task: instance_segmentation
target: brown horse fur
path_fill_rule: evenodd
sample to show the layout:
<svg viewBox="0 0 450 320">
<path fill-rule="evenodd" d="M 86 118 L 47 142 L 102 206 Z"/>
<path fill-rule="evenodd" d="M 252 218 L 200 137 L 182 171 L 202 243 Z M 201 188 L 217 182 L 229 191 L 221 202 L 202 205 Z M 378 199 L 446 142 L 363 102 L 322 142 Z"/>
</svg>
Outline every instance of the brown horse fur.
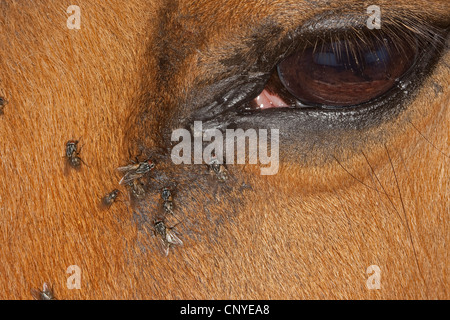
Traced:
<svg viewBox="0 0 450 320">
<path fill-rule="evenodd" d="M 273 176 L 261 176 L 257 165 L 229 166 L 230 180 L 217 184 L 203 166 L 175 166 L 168 156 L 168 134 L 214 97 L 207 91 L 222 79 L 248 72 L 247 66 L 258 65 L 261 55 L 276 60 L 274 44 L 292 29 L 322 15 L 364 13 L 366 6 L 380 5 L 384 21 L 401 22 L 420 32 L 435 26 L 445 29 L 450 25 L 450 3 L 446 0 L 357 1 L 239 0 L 186 0 L 76 1 L 81 10 L 81 30 L 70 30 L 66 27 L 68 0 L 22 1 L 0 1 L 0 95 L 8 101 L 0 121 L 0 299 L 31 299 L 30 290 L 51 282 L 57 299 L 242 299 L 300 299 L 304 298 L 361 299 L 448 299 L 448 174 L 450 52 L 444 45 L 440 58 L 398 113 L 368 127 L 344 129 L 338 136 L 325 134 L 313 143 L 307 135 L 290 139 L 288 148 L 281 147 L 280 172 Z M 145 197 L 131 202 L 124 187 L 118 199 L 106 210 L 98 206 L 101 197 L 117 187 L 120 175 L 116 168 L 127 165 L 134 157 L 155 159 L 157 168 L 142 181 Z M 152 220 L 158 217 L 160 189 L 168 185 L 174 187 L 174 207 L 181 222 L 173 230 L 183 242 L 165 256 L 159 253 Z M 64 151 L 66 141 L 79 138 L 81 170 L 64 174 Z M 81 290 L 68 290 L 66 269 L 73 264 L 82 268 Z M 366 269 L 377 264 L 381 271 L 381 290 L 368 290 Z"/>
</svg>

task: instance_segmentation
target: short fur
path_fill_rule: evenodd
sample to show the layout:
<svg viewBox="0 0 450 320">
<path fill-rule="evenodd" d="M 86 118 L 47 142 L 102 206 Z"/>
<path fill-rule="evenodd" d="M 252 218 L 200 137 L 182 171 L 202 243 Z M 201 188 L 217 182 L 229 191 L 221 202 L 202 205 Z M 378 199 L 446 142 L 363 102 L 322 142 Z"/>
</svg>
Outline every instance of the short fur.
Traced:
<svg viewBox="0 0 450 320">
<path fill-rule="evenodd" d="M 230 179 L 220 184 L 201 166 L 174 166 L 169 157 L 168 133 L 185 123 L 196 110 L 207 105 L 221 89 L 220 80 L 249 72 L 248 67 L 276 58 L 274 45 L 278 37 L 320 15 L 332 12 L 357 12 L 377 3 L 392 22 L 407 17 L 448 28 L 450 21 L 449 0 L 356 1 L 240 0 L 183 0 L 77 1 L 82 11 L 81 31 L 66 29 L 68 0 L 0 1 L 0 94 L 7 102 L 0 117 L 0 293 L 2 299 L 31 299 L 31 290 L 51 282 L 57 299 L 309 299 L 448 299 L 448 176 L 450 54 L 447 47 L 436 65 L 400 113 L 364 131 L 345 130 L 338 140 L 296 139 L 283 157 L 278 175 L 261 177 L 257 166 L 228 166 Z M 99 198 L 119 186 L 120 174 L 115 168 L 129 164 L 135 156 L 155 158 L 156 167 L 151 177 L 143 180 L 146 197 L 130 201 L 124 191 L 107 211 L 98 207 Z M 165 186 L 174 189 L 173 206 L 182 222 L 172 229 L 184 244 L 171 248 L 168 257 L 160 254 L 152 227 L 161 209 L 160 192 Z M 64 151 L 66 140 L 82 138 L 81 158 L 89 165 L 64 175 Z M 82 271 L 82 290 L 67 290 L 67 267 L 78 264 Z M 366 269 L 373 264 L 381 268 L 381 290 L 368 290 Z"/>
</svg>

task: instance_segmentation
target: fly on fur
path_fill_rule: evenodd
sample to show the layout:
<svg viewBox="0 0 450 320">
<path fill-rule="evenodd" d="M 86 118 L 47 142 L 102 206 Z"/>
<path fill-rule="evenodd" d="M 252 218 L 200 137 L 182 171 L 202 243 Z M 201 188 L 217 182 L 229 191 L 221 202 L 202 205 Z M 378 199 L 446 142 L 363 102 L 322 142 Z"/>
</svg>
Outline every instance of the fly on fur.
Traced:
<svg viewBox="0 0 450 320">
<path fill-rule="evenodd" d="M 132 180 L 128 185 L 130 186 L 131 192 L 134 197 L 138 199 L 143 198 L 145 195 L 145 190 L 142 183 L 140 181 L 136 180 Z"/>
<path fill-rule="evenodd" d="M 119 197 L 120 191 L 117 189 L 114 190 L 104 196 L 101 201 L 101 204 L 103 208 L 109 208 L 117 199 L 118 195 Z"/>
<path fill-rule="evenodd" d="M 155 166 L 155 164 L 150 160 L 144 160 L 146 161 L 136 163 L 121 167 L 120 167 L 116 169 L 125 173 L 121 180 L 120 180 L 119 184 L 129 184 L 133 182 L 135 180 L 139 179 L 152 170 Z"/>
<path fill-rule="evenodd" d="M 133 180 L 127 185 L 130 187 L 131 193 L 135 198 L 140 199 L 144 197 L 145 195 L 145 190 L 143 185 L 142 182 L 141 182 L 137 180 Z"/>
<path fill-rule="evenodd" d="M 155 235 L 158 239 L 158 246 L 163 254 L 168 257 L 169 252 L 169 248 L 176 245 L 182 246 L 184 244 L 172 230 L 175 226 L 170 228 L 166 226 L 163 220 L 156 220 L 154 223 L 154 231 Z"/>
<path fill-rule="evenodd" d="M 69 166 L 74 169 L 79 170 L 81 167 L 82 163 L 86 164 L 84 162 L 79 155 L 81 151 L 81 148 L 78 149 L 78 145 L 79 141 L 77 140 L 68 140 L 66 144 L 65 152 L 66 166 L 66 172 L 67 174 L 67 170 L 68 166 Z"/>
<path fill-rule="evenodd" d="M 172 191 L 168 188 L 166 187 L 162 189 L 161 193 L 161 197 L 163 201 L 163 206 L 165 213 L 169 214 L 174 215 L 173 208 L 173 198 Z"/>
<path fill-rule="evenodd" d="M 44 282 L 42 291 L 41 291 L 37 289 L 31 289 L 31 294 L 35 300 L 58 300 L 54 297 L 53 288 L 47 283 L 45 283 Z"/>
<path fill-rule="evenodd" d="M 228 172 L 225 166 L 225 165 L 220 163 L 217 158 L 213 158 L 209 161 L 208 166 L 210 174 L 215 175 L 218 181 L 221 182 L 225 182 L 228 178 Z"/>
</svg>

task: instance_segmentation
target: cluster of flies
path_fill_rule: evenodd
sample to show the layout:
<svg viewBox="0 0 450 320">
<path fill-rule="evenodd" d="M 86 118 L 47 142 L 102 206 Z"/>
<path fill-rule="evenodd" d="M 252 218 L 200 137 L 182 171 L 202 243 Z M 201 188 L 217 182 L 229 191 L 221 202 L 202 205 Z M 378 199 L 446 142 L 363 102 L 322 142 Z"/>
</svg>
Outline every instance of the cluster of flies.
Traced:
<svg viewBox="0 0 450 320">
<path fill-rule="evenodd" d="M 163 254 L 167 256 L 169 252 L 169 248 L 176 245 L 180 246 L 184 244 L 173 231 L 176 225 L 172 227 L 168 227 L 164 216 L 169 215 L 174 216 L 173 191 L 166 187 L 161 190 L 161 197 L 163 204 L 163 210 L 164 214 L 163 218 L 155 219 L 153 222 L 154 233 L 158 240 L 159 246 Z M 123 185 L 129 185 L 131 192 L 136 198 L 141 198 L 145 195 L 145 191 L 140 180 L 143 176 L 155 168 L 155 165 L 150 159 L 141 162 L 137 161 L 132 164 L 118 168 L 119 171 L 124 172 L 124 175 L 118 184 Z M 79 140 L 70 140 L 66 142 L 65 151 L 66 169 L 71 168 L 75 170 L 80 170 L 82 164 L 86 164 L 80 156 L 81 150 L 79 146 Z M 208 164 L 209 172 L 216 177 L 219 182 L 223 182 L 228 179 L 227 170 L 224 164 L 220 164 L 216 159 L 212 159 Z M 42 290 L 32 289 L 31 294 L 35 300 L 56 300 L 52 288 L 48 283 L 44 283 Z M 119 189 L 115 189 L 105 195 L 101 200 L 102 207 L 109 208 L 117 199 L 120 193 Z M 4 115 L 4 108 L 8 102 L 5 98 L 0 97 L 0 115 Z"/>
<path fill-rule="evenodd" d="M 161 196 L 163 203 L 163 218 L 158 218 L 153 221 L 153 230 L 158 239 L 159 246 L 163 254 L 167 256 L 169 252 L 169 248 L 176 245 L 182 245 L 183 243 L 173 231 L 173 227 L 168 227 L 165 217 L 166 214 L 174 216 L 174 208 L 172 190 L 166 187 L 162 189 Z M 155 163 L 148 159 L 140 162 L 138 159 L 133 163 L 116 169 L 124 174 L 118 184 L 129 186 L 131 194 L 137 198 L 142 198 L 145 194 L 145 190 L 140 179 L 155 168 Z M 66 162 L 66 166 L 74 169 L 79 170 L 82 164 L 85 164 L 80 155 L 81 148 L 78 147 L 79 140 L 69 140 L 66 144 L 66 150 L 65 154 Z M 119 189 L 115 189 L 107 194 L 101 199 L 101 206 L 104 208 L 109 208 L 116 202 L 120 194 Z"/>
<path fill-rule="evenodd" d="M 166 257 L 169 252 L 169 248 L 176 245 L 180 246 L 184 244 L 173 231 L 176 225 L 172 227 L 168 227 L 165 218 L 167 215 L 174 216 L 174 212 L 173 191 L 167 187 L 161 189 L 161 197 L 163 204 L 163 218 L 158 218 L 153 221 L 153 227 L 155 236 L 157 236 L 160 249 Z M 135 163 L 118 168 L 124 175 L 118 184 L 123 185 L 127 185 L 130 189 L 132 194 L 137 198 L 142 198 L 145 194 L 145 190 L 140 180 L 145 175 L 155 168 L 155 164 L 151 160 L 139 161 L 136 159 Z M 80 156 L 81 150 L 79 146 L 79 140 L 68 140 L 65 146 L 65 171 L 71 168 L 77 171 L 81 169 L 82 164 L 87 165 Z M 208 164 L 208 168 L 211 175 L 215 176 L 219 182 L 223 182 L 228 179 L 227 170 L 224 164 L 219 163 L 216 159 L 212 159 Z M 31 292 L 34 299 L 39 300 L 55 300 L 52 287 L 45 282 L 42 290 L 34 289 Z M 107 194 L 101 199 L 101 206 L 108 209 L 118 198 L 120 193 L 119 189 L 115 189 Z M 4 109 L 8 102 L 5 98 L 0 97 L 0 115 L 4 115 Z"/>
<path fill-rule="evenodd" d="M 158 245 L 162 253 L 166 256 L 168 255 L 170 247 L 178 245 L 179 246 L 183 245 L 183 243 L 173 231 L 174 227 L 168 227 L 166 217 L 169 215 L 174 216 L 174 212 L 173 193 L 171 189 L 165 186 L 161 191 L 160 195 L 163 203 L 163 215 L 153 220 L 153 231 L 158 240 Z M 142 177 L 155 168 L 155 163 L 148 159 L 144 161 L 140 162 L 136 159 L 135 163 L 123 167 L 119 167 L 118 170 L 125 173 L 119 183 L 120 184 L 129 186 L 131 192 L 136 198 L 140 198 L 145 195 L 145 191 L 140 180 Z"/>
<path fill-rule="evenodd" d="M 123 167 L 119 167 L 118 170 L 125 173 L 119 183 L 120 184 L 129 186 L 132 194 L 137 198 L 141 198 L 145 195 L 145 191 L 140 180 L 143 176 L 155 168 L 155 163 L 148 159 L 144 161 L 140 162 L 136 159 L 135 163 Z M 169 252 L 170 247 L 177 245 L 181 246 L 183 243 L 173 231 L 172 231 L 175 227 L 168 227 L 166 221 L 164 214 L 162 218 L 158 218 L 153 221 L 153 231 L 158 240 L 159 247 L 164 255 L 167 256 Z M 172 191 L 168 188 L 164 188 L 161 192 L 161 197 L 163 200 L 164 213 L 173 215 L 173 207 L 174 209 Z"/>
<path fill-rule="evenodd" d="M 173 194 L 173 190 L 165 186 L 161 191 L 160 195 L 162 202 L 162 207 L 163 215 L 156 218 L 153 222 L 154 233 L 158 240 L 159 247 L 164 255 L 167 256 L 169 252 L 169 247 L 177 245 L 182 247 L 183 243 L 173 231 L 176 225 L 172 227 L 168 227 L 166 217 L 171 216 L 175 217 L 174 209 Z"/>
<path fill-rule="evenodd" d="M 158 240 L 159 247 L 164 256 L 168 256 L 170 247 L 183 245 L 182 240 L 177 236 L 173 230 L 176 226 L 171 227 L 167 226 L 166 217 L 171 216 L 175 217 L 174 209 L 173 192 L 170 188 L 164 187 L 161 191 L 160 195 L 162 202 L 163 216 L 153 220 L 153 231 Z M 126 185 L 131 188 L 131 192 L 135 197 L 140 198 L 146 194 L 140 179 L 155 168 L 155 164 L 149 159 L 142 161 L 135 160 L 136 162 L 126 166 L 120 167 L 116 170 L 125 173 L 119 182 L 120 185 Z M 76 170 L 80 170 L 82 164 L 86 164 L 80 156 L 81 150 L 79 146 L 79 140 L 70 140 L 66 142 L 65 151 L 66 168 L 71 168 Z M 210 174 L 216 177 L 217 181 L 222 182 L 228 180 L 228 174 L 225 165 L 213 158 L 207 165 Z M 45 282 L 42 290 L 32 289 L 31 292 L 34 299 L 39 300 L 57 300 L 54 296 L 52 287 Z M 107 194 L 101 199 L 101 204 L 103 208 L 108 208 L 116 202 L 120 193 L 119 189 L 115 189 Z M 0 97 L 0 113 L 2 112 L 2 108 L 6 101 Z"/>
<path fill-rule="evenodd" d="M 173 190 L 165 186 L 161 191 L 161 197 L 163 204 L 163 213 L 162 218 L 154 219 L 153 224 L 154 235 L 158 237 L 161 250 L 166 257 L 169 252 L 169 247 L 177 245 L 182 245 L 183 243 L 173 231 L 176 225 L 172 227 L 168 227 L 166 221 L 166 216 L 175 216 L 174 211 Z M 116 169 L 124 174 L 118 184 L 129 186 L 131 194 L 137 198 L 142 198 L 145 194 L 145 190 L 140 180 L 144 176 L 155 168 L 156 164 L 149 159 L 142 161 L 137 160 L 133 163 Z M 83 161 L 80 156 L 81 148 L 78 149 L 79 140 L 71 140 L 66 143 L 66 160 L 68 165 L 75 169 L 79 169 Z M 223 182 L 228 179 L 228 172 L 224 164 L 220 163 L 216 158 L 212 158 L 207 165 L 209 170 L 210 174 L 216 177 L 217 181 Z M 104 208 L 109 208 L 117 199 L 120 193 L 119 189 L 115 189 L 101 198 L 101 203 Z"/>
</svg>

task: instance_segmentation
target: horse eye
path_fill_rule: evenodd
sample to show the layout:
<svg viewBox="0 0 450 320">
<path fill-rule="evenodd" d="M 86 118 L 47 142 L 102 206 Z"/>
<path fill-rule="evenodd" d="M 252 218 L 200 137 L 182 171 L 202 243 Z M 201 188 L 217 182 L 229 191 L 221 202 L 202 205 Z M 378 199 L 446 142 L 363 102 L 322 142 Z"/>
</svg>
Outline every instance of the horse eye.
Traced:
<svg viewBox="0 0 450 320">
<path fill-rule="evenodd" d="M 352 106 L 367 102 L 380 96 L 389 91 L 414 64 L 418 50 L 417 43 L 410 38 L 401 39 L 400 37 L 390 38 L 389 36 L 373 33 L 360 35 L 349 39 L 339 39 L 321 40 L 294 53 L 282 61 L 277 67 L 279 79 L 288 92 L 301 102 L 308 105 L 320 105 L 340 107 Z"/>
</svg>

